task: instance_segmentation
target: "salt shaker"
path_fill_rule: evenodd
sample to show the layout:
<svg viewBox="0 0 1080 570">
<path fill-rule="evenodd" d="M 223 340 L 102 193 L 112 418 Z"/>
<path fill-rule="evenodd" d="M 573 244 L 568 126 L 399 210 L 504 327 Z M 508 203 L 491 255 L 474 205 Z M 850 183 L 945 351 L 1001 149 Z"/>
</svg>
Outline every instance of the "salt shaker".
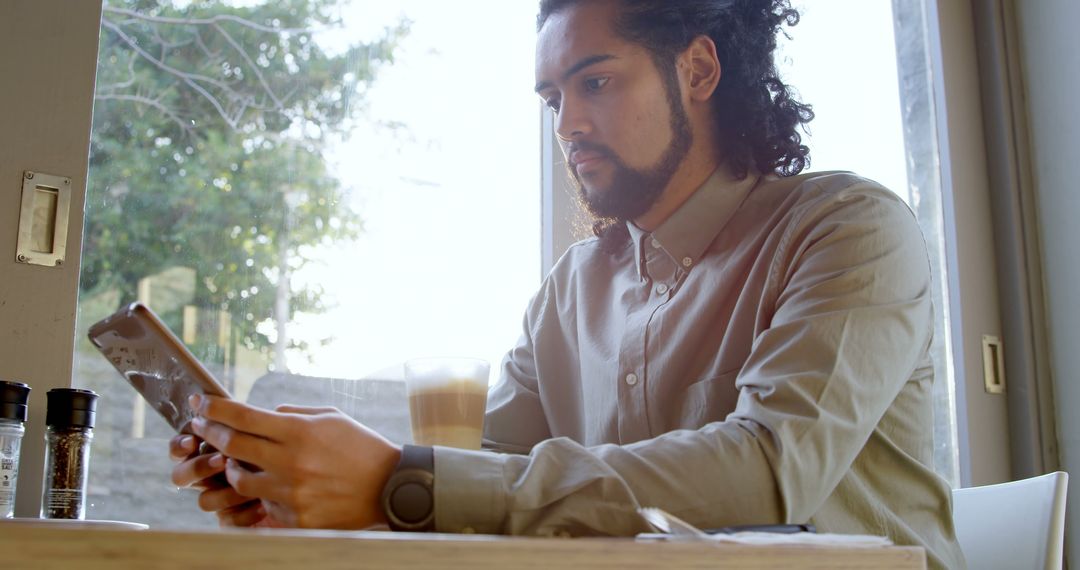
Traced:
<svg viewBox="0 0 1080 570">
<path fill-rule="evenodd" d="M 85 515 L 85 500 L 87 485 L 90 451 L 96 412 L 97 394 L 90 390 L 74 389 L 52 389 L 47 393 L 46 436 L 46 458 L 43 483 L 43 493 L 40 518 L 69 519 L 83 519 Z"/>
<path fill-rule="evenodd" d="M 25 383 L 0 381 L 0 517 L 13 518 L 14 510 L 21 444 L 25 431 L 25 423 L 27 416 L 27 402 L 30 389 Z"/>
</svg>

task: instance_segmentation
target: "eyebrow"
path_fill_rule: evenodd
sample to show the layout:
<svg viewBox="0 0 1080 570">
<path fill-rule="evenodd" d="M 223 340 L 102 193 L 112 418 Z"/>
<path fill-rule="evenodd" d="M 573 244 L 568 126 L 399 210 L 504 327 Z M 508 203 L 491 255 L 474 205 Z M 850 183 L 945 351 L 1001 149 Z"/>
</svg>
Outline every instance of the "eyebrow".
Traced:
<svg viewBox="0 0 1080 570">
<path fill-rule="evenodd" d="M 570 67 L 562 76 L 562 80 L 565 81 L 578 72 L 588 67 L 601 62 L 613 59 L 617 59 L 617 56 L 609 54 L 600 54 L 583 58 Z M 554 85 L 549 81 L 542 81 L 537 83 L 534 89 L 537 93 Z"/>
</svg>

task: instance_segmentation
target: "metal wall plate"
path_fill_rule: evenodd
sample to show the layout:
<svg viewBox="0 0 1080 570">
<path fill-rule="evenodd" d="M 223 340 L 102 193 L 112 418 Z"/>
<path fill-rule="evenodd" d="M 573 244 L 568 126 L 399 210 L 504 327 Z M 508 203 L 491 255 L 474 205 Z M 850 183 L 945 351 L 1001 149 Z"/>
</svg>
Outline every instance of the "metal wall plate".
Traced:
<svg viewBox="0 0 1080 570">
<path fill-rule="evenodd" d="M 1006 389 L 1005 369 L 1003 360 L 1004 356 L 1002 343 L 999 337 L 992 335 L 983 335 L 982 339 L 983 349 L 984 379 L 984 386 L 987 393 L 994 394 L 1003 394 Z"/>
<path fill-rule="evenodd" d="M 24 172 L 16 257 L 16 261 L 20 263 L 54 267 L 62 266 L 65 260 L 70 205 L 71 201 L 71 178 L 29 171 Z"/>
</svg>

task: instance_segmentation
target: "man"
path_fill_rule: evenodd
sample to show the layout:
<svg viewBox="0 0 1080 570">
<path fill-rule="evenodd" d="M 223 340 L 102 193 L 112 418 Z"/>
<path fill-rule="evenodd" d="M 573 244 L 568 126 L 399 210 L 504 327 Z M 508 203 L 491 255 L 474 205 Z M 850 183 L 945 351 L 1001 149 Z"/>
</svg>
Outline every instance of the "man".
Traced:
<svg viewBox="0 0 1080 570">
<path fill-rule="evenodd" d="M 701 527 L 762 523 L 813 523 L 824 532 L 885 534 L 898 543 L 925 546 L 931 567 L 963 566 L 952 528 L 949 487 L 931 471 L 930 276 L 924 242 L 911 212 L 894 194 L 849 173 L 796 176 L 809 161 L 796 129 L 813 116 L 778 78 L 772 59 L 780 26 L 799 19 L 785 0 L 542 0 L 539 21 L 536 91 L 557 116 L 555 128 L 584 201 L 595 217 L 597 237 L 572 246 L 546 279 L 527 310 L 522 338 L 503 362 L 501 380 L 489 395 L 484 446 L 505 454 L 410 447 L 408 453 L 335 410 L 287 407 L 271 412 L 213 398 L 199 400 L 195 432 L 223 453 L 194 457 L 195 437 L 173 440 L 176 484 L 206 484 L 199 506 L 218 513 L 222 524 L 362 528 L 389 522 L 380 497 L 400 462 L 426 461 L 433 502 L 432 523 L 416 527 L 449 532 L 630 535 L 647 529 L 635 509 L 655 505 Z M 224 470 L 231 487 L 203 481 Z M 408 529 L 390 504 L 390 522 Z"/>
</svg>

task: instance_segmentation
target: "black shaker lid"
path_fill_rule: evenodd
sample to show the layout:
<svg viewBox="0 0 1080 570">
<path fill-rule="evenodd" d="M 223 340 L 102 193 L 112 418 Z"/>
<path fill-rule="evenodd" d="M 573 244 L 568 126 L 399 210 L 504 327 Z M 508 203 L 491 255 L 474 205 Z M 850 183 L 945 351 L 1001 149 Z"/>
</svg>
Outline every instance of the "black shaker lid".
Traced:
<svg viewBox="0 0 1080 570">
<path fill-rule="evenodd" d="M 23 383 L 18 382 L 0 381 L 0 419 L 12 419 L 25 422 L 27 417 L 27 404 L 30 387 Z"/>
<path fill-rule="evenodd" d="M 47 394 L 47 402 L 46 425 L 56 427 L 94 427 L 98 394 L 90 390 L 66 388 L 51 389 Z"/>
</svg>

